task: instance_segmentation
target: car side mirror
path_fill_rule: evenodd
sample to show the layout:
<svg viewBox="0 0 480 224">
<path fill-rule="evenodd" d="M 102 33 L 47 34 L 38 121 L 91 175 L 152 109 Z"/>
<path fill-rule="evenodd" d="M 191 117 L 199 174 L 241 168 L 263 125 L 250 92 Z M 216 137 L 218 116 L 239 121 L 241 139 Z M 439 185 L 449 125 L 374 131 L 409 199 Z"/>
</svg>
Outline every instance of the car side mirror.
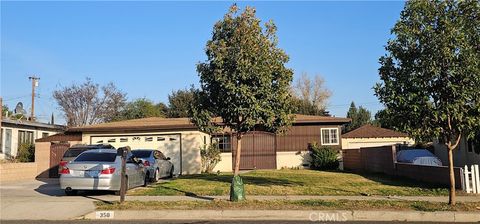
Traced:
<svg viewBox="0 0 480 224">
<path fill-rule="evenodd" d="M 167 157 L 166 160 L 171 160 L 171 158 L 169 157 Z"/>
</svg>

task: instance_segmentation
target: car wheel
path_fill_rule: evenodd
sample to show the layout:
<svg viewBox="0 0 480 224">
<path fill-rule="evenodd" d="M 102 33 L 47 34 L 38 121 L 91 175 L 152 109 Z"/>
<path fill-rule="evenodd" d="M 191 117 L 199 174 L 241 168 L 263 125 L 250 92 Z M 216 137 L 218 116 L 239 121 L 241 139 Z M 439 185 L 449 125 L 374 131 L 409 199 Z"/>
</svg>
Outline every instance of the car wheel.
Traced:
<svg viewBox="0 0 480 224">
<path fill-rule="evenodd" d="M 160 180 L 160 176 L 159 169 L 156 169 L 155 172 L 154 181 L 155 183 L 159 181 Z"/>
<path fill-rule="evenodd" d="M 174 174 L 174 167 L 172 164 L 169 174 L 169 178 L 173 178 Z"/>
<path fill-rule="evenodd" d="M 68 196 L 73 196 L 77 195 L 77 190 L 65 190 L 65 194 Z"/>
</svg>

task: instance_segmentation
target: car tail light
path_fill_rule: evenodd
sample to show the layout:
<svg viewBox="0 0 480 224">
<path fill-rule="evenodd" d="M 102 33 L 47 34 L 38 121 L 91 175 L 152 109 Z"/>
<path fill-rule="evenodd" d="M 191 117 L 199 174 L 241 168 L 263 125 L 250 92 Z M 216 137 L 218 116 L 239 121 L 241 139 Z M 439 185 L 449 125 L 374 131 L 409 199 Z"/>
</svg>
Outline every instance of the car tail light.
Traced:
<svg viewBox="0 0 480 224">
<path fill-rule="evenodd" d="M 60 167 L 65 167 L 68 162 L 66 161 L 61 161 L 59 164 Z"/>
<path fill-rule="evenodd" d="M 63 167 L 59 173 L 62 174 L 69 174 L 70 172 L 68 168 L 64 167 Z"/>
<path fill-rule="evenodd" d="M 115 168 L 108 168 L 103 170 L 102 169 L 101 174 L 113 174 L 115 172 Z"/>
<path fill-rule="evenodd" d="M 148 161 L 144 161 L 144 166 L 150 166 L 150 162 Z"/>
</svg>

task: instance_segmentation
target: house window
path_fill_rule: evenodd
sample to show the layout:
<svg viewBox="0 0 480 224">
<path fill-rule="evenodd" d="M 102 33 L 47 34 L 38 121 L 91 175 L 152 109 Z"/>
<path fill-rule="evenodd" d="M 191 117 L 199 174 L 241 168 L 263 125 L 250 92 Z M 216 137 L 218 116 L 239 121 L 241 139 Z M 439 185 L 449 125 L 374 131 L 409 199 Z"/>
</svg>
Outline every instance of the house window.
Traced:
<svg viewBox="0 0 480 224">
<path fill-rule="evenodd" d="M 213 136 L 211 139 L 211 143 L 216 143 L 218 148 L 221 152 L 231 152 L 231 140 L 229 135 L 225 135 L 221 136 Z"/>
<path fill-rule="evenodd" d="M 33 132 L 31 131 L 18 131 L 18 146 L 20 147 L 21 144 L 33 144 Z"/>
<path fill-rule="evenodd" d="M 338 145 L 339 143 L 339 139 L 338 128 L 322 128 L 321 131 L 321 141 L 322 145 Z"/>
<path fill-rule="evenodd" d="M 43 132 L 42 134 L 42 138 L 48 137 L 49 135 L 49 133 L 47 132 Z"/>
<path fill-rule="evenodd" d="M 165 141 L 165 138 L 163 137 L 157 137 L 157 141 Z"/>
</svg>

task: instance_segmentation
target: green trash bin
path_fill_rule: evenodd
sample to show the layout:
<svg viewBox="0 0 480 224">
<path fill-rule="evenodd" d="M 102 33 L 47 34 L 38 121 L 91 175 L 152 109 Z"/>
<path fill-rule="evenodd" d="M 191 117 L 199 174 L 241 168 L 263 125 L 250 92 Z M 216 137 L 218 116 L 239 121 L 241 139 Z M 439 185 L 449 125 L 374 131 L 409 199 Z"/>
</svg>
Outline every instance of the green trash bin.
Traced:
<svg viewBox="0 0 480 224">
<path fill-rule="evenodd" d="M 245 200 L 245 194 L 243 181 L 240 176 L 237 175 L 233 177 L 231 185 L 230 194 L 230 201 L 240 201 Z"/>
</svg>

